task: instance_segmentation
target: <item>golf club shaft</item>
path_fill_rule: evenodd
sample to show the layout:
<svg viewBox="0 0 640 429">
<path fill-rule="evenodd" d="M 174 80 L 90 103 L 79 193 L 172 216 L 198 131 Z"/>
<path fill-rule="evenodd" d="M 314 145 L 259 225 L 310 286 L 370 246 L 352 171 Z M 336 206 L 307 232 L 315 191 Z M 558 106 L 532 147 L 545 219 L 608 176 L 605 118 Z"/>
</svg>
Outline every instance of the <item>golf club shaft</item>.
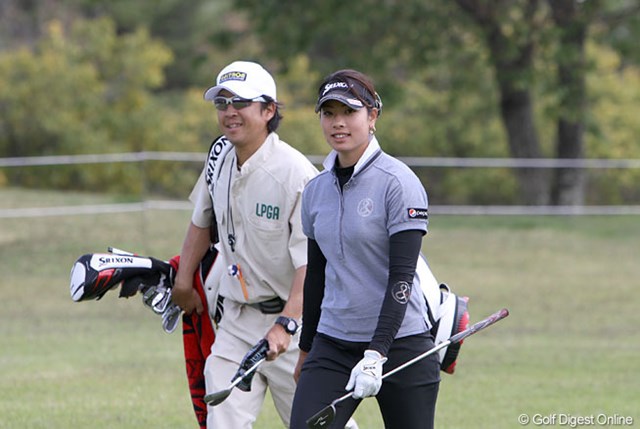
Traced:
<svg viewBox="0 0 640 429">
<path fill-rule="evenodd" d="M 229 388 L 232 388 L 239 384 L 242 379 L 257 369 L 258 366 L 263 363 L 266 359 L 267 358 L 263 358 L 258 361 L 246 371 L 243 375 L 238 377 L 234 380 L 232 382 Z"/>
<path fill-rule="evenodd" d="M 390 371 L 382 375 L 381 379 L 383 380 L 392 375 L 413 364 L 420 360 L 425 358 L 432 354 L 433 354 L 446 347 L 452 344 L 450 340 L 446 340 L 438 345 L 404 363 Z M 353 392 L 349 390 L 349 392 L 333 401 L 332 406 L 352 396 Z"/>
<path fill-rule="evenodd" d="M 509 314 L 507 309 L 503 309 L 476 323 L 465 330 L 458 333 L 422 354 L 417 356 L 392 370 L 384 374 L 381 378 L 384 379 L 428 356 L 435 353 L 448 346 L 459 342 L 471 335 L 493 324 L 507 316 Z"/>
<path fill-rule="evenodd" d="M 205 403 L 209 404 L 215 399 L 216 399 L 221 392 L 228 392 L 230 393 L 233 388 L 239 384 L 242 379 L 249 374 L 256 370 L 258 366 L 264 362 L 267 358 L 262 358 L 251 367 L 241 376 L 236 377 L 227 388 L 222 391 L 216 392 L 206 395 L 203 399 Z"/>
<path fill-rule="evenodd" d="M 448 346 L 460 342 L 465 338 L 493 324 L 507 316 L 509 313 L 507 309 L 503 309 L 476 323 L 465 330 L 453 336 L 434 347 L 404 363 L 382 375 L 381 379 L 383 380 L 392 375 L 435 353 Z M 350 391 L 341 397 L 336 399 L 331 403 L 334 405 L 346 399 L 351 396 L 353 392 Z"/>
<path fill-rule="evenodd" d="M 380 377 L 384 379 L 428 356 L 452 344 L 457 343 L 483 329 L 508 316 L 510 312 L 505 308 L 502 309 L 465 330 L 454 335 L 445 341 L 399 366 Z M 335 405 L 353 395 L 351 391 L 336 399 L 330 404 L 311 417 L 306 422 L 309 429 L 322 429 L 329 426 L 333 421 L 336 412 Z"/>
</svg>

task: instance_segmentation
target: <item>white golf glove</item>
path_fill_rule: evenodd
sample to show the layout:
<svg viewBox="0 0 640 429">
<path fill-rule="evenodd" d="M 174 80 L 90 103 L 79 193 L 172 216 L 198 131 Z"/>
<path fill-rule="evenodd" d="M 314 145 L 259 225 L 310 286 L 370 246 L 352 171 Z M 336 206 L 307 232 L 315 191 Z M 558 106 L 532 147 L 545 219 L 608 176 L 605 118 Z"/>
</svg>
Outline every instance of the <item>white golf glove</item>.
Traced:
<svg viewBox="0 0 640 429">
<path fill-rule="evenodd" d="M 352 398 L 359 399 L 376 395 L 380 390 L 382 383 L 382 366 L 387 361 L 386 357 L 382 357 L 379 352 L 372 350 L 365 350 L 363 358 L 354 367 L 351 372 L 350 377 L 345 389 L 348 391 L 353 389 Z"/>
</svg>

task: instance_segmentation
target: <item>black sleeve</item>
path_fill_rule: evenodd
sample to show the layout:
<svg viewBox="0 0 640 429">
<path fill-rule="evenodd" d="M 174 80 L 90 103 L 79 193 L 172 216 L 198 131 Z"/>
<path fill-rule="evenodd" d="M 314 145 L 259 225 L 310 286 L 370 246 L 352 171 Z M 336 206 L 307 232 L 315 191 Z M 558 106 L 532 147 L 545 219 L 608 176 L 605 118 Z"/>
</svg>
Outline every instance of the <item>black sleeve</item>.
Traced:
<svg viewBox="0 0 640 429">
<path fill-rule="evenodd" d="M 389 279 L 386 292 L 380 312 L 377 326 L 369 348 L 377 351 L 385 357 L 401 325 L 405 315 L 409 296 L 413 288 L 413 279 L 422 243 L 423 230 L 409 230 L 396 233 L 390 237 Z"/>
<path fill-rule="evenodd" d="M 303 351 L 308 352 L 311 348 L 312 343 L 317 331 L 317 326 L 320 318 L 322 301 L 324 296 L 326 259 L 320 248 L 315 240 L 308 239 L 308 250 L 307 269 L 304 282 L 302 322 L 302 329 L 300 337 L 299 348 Z"/>
</svg>

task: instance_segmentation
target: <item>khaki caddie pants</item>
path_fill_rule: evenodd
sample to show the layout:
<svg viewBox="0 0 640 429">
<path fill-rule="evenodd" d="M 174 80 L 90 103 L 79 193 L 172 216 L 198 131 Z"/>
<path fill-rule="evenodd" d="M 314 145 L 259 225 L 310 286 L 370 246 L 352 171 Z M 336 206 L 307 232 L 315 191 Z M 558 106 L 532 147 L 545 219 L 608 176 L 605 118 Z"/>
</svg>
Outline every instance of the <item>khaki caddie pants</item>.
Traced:
<svg viewBox="0 0 640 429">
<path fill-rule="evenodd" d="M 293 336 L 288 350 L 273 361 L 263 363 L 259 366 L 253 379 L 250 392 L 244 392 L 235 388 L 226 400 L 217 406 L 208 408 L 207 429 L 231 428 L 236 429 L 251 429 L 261 409 L 268 388 L 273 399 L 275 407 L 282 420 L 285 428 L 289 427 L 292 404 L 296 386 L 293 375 L 299 352 L 298 345 L 299 340 L 298 335 Z M 206 394 L 227 389 L 245 354 L 264 336 L 274 323 L 278 315 L 267 315 L 251 307 L 227 299 L 224 303 L 224 315 L 217 331 L 215 340 L 205 366 Z"/>
</svg>

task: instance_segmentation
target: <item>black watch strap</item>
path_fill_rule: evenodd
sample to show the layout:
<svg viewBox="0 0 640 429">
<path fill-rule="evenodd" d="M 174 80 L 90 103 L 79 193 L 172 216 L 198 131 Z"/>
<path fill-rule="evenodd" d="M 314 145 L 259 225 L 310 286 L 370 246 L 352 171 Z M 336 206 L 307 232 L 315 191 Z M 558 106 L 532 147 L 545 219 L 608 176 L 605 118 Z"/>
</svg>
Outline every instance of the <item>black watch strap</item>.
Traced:
<svg viewBox="0 0 640 429">
<path fill-rule="evenodd" d="M 298 328 L 298 324 L 296 320 L 293 318 L 288 317 L 284 316 L 280 316 L 276 319 L 275 323 L 280 325 L 284 327 L 285 330 L 288 334 L 293 335 L 297 332 Z"/>
</svg>

